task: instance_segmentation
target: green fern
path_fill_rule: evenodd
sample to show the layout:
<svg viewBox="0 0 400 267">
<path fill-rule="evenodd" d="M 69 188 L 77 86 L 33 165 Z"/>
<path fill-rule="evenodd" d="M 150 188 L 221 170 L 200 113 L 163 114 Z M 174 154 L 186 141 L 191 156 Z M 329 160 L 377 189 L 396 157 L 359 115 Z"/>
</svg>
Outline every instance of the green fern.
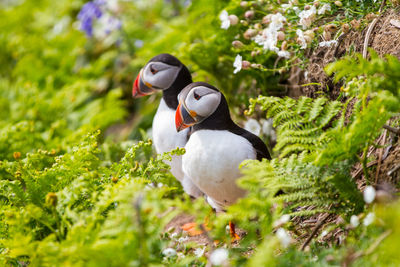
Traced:
<svg viewBox="0 0 400 267">
<path fill-rule="evenodd" d="M 256 105 L 261 105 L 261 110 L 266 111 L 266 117 L 274 119 L 274 123 L 279 137 L 274 151 L 278 151 L 281 157 L 285 157 L 291 154 L 306 151 L 310 152 L 315 151 L 330 140 L 330 136 L 325 134 L 326 129 L 335 126 L 334 118 L 342 112 L 344 105 L 338 101 L 329 101 L 325 98 L 318 98 L 314 100 L 306 97 L 302 97 L 297 101 L 287 97 L 282 99 L 275 97 L 267 97 L 261 96 L 256 99 L 251 99 L 248 114 L 254 112 Z"/>
<path fill-rule="evenodd" d="M 344 91 L 348 92 L 349 98 L 344 104 L 338 101 L 330 101 L 324 97 L 313 99 L 302 97 L 298 99 L 259 96 L 257 99 L 251 99 L 248 114 L 253 113 L 258 105 L 265 113 L 267 118 L 273 118 L 278 138 L 274 150 L 280 157 L 269 161 L 257 162 L 251 161 L 243 171 L 245 175 L 242 184 L 258 184 L 258 186 L 247 187 L 248 190 L 265 190 L 273 201 L 285 204 L 284 212 L 288 214 L 307 216 L 324 211 L 339 213 L 352 214 L 361 212 L 364 204 L 360 193 L 351 175 L 352 166 L 360 161 L 359 156 L 364 149 L 369 147 L 375 139 L 379 135 L 383 125 L 389 118 L 400 111 L 400 62 L 395 58 L 388 56 L 386 60 L 378 58 L 376 54 L 372 53 L 371 60 L 365 60 L 360 55 L 355 63 L 350 57 L 328 66 L 328 72 L 339 71 L 336 75 L 336 80 L 342 78 L 347 81 Z M 357 101 L 349 111 L 349 104 L 355 97 Z M 274 196 L 280 190 L 284 190 L 283 194 Z M 305 210 L 298 208 L 309 207 Z"/>
</svg>

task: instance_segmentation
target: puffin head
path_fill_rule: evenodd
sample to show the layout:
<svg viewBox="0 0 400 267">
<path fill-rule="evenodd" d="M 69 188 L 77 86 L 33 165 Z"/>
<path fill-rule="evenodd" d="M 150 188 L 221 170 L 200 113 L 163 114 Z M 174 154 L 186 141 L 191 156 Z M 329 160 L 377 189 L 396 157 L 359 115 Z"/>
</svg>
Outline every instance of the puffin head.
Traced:
<svg viewBox="0 0 400 267">
<path fill-rule="evenodd" d="M 220 104 L 223 97 L 221 92 L 216 88 L 206 83 L 202 82 L 195 82 L 185 87 L 178 96 L 179 103 L 176 110 L 175 119 L 176 128 L 178 132 L 186 128 L 200 123 L 213 114 L 217 109 Z"/>
<path fill-rule="evenodd" d="M 133 97 L 136 98 L 154 93 L 158 90 L 165 90 L 169 88 L 174 84 L 178 77 L 181 72 L 184 72 L 184 75 L 191 77 L 190 73 L 186 67 L 175 57 L 169 54 L 161 54 L 152 58 L 140 71 L 133 85 L 132 92 Z"/>
</svg>

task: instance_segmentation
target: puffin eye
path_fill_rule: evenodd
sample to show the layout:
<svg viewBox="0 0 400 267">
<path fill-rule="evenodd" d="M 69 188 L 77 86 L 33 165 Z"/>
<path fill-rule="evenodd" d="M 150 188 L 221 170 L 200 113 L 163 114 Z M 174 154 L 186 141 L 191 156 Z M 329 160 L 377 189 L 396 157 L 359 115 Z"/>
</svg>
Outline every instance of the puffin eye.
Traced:
<svg viewBox="0 0 400 267">
<path fill-rule="evenodd" d="M 151 65 L 150 66 L 150 70 L 153 75 L 157 73 L 159 71 L 157 70 Z"/>
<path fill-rule="evenodd" d="M 198 100 L 202 97 L 199 95 L 195 93 L 197 92 L 194 92 L 194 97 L 197 101 Z"/>
</svg>

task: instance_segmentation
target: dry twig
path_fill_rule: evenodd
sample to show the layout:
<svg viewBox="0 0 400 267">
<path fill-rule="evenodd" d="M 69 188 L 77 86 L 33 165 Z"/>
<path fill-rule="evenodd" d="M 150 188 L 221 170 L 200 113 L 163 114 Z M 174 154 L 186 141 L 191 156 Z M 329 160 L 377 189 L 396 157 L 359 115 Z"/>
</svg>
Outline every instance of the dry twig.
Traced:
<svg viewBox="0 0 400 267">
<path fill-rule="evenodd" d="M 368 43 L 369 43 L 370 36 L 379 18 L 374 18 L 368 29 L 364 40 L 363 53 L 363 58 L 366 58 L 367 56 Z M 379 12 L 381 12 L 383 8 L 387 1 L 383 0 L 379 10 Z"/>
<path fill-rule="evenodd" d="M 383 147 L 384 145 L 385 144 L 387 131 L 384 131 L 383 137 L 381 142 L 381 146 L 382 146 L 379 151 L 378 163 L 376 171 L 375 180 L 375 184 L 377 184 L 382 160 L 384 149 Z"/>
<path fill-rule="evenodd" d="M 305 248 L 310 242 L 315 235 L 324 223 L 329 216 L 331 214 L 327 213 L 316 225 L 314 229 L 311 234 L 303 244 L 300 249 L 301 250 L 303 251 Z"/>
<path fill-rule="evenodd" d="M 388 125 L 383 125 L 383 128 L 395 134 L 396 134 L 400 135 L 400 130 L 399 128 L 395 128 Z"/>
</svg>

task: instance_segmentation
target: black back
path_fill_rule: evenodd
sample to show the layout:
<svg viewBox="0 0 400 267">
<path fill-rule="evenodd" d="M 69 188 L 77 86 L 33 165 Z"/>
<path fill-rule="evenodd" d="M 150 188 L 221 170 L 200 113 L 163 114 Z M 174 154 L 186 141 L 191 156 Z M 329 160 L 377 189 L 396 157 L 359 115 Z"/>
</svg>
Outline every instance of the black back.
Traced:
<svg viewBox="0 0 400 267">
<path fill-rule="evenodd" d="M 221 101 L 216 111 L 200 123 L 193 126 L 192 133 L 196 131 L 204 129 L 211 130 L 227 130 L 235 134 L 247 139 L 253 146 L 256 151 L 257 155 L 257 160 L 260 160 L 264 158 L 271 159 L 271 157 L 266 145 L 259 137 L 244 129 L 235 124 L 232 120 L 230 114 L 228 105 L 226 100 L 223 94 L 221 92 Z M 199 86 L 204 86 L 212 89 L 216 91 L 220 91 L 218 89 L 206 83 L 202 82 L 196 82 L 187 86 L 191 88 Z"/>
<path fill-rule="evenodd" d="M 169 65 L 181 67 L 181 69 L 176 79 L 172 85 L 168 88 L 163 90 L 163 98 L 169 108 L 176 110 L 178 103 L 177 97 L 181 90 L 191 83 L 192 83 L 192 79 L 191 74 L 185 65 L 179 61 L 176 57 L 166 53 L 162 53 L 152 58 L 149 62 L 162 62 Z"/>
</svg>

